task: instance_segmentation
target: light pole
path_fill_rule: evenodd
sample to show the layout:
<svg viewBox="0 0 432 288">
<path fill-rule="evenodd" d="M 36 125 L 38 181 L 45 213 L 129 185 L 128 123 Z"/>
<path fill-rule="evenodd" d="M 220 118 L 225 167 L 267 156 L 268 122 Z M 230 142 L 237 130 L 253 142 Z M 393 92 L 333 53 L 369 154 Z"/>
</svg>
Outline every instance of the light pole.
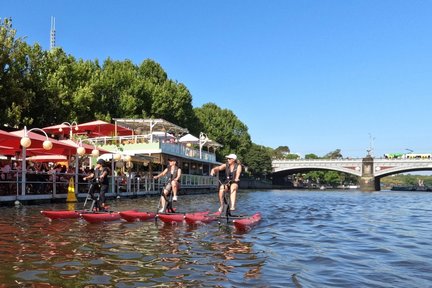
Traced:
<svg viewBox="0 0 432 288">
<path fill-rule="evenodd" d="M 72 121 L 72 123 L 66 122 L 61 123 L 60 125 L 68 125 L 69 127 L 69 137 L 70 135 L 69 139 L 72 140 L 73 129 L 75 129 L 75 131 L 78 131 L 79 130 L 78 125 L 76 121 Z M 59 130 L 61 133 L 63 130 L 63 128 L 60 127 Z M 75 126 L 74 128 L 72 127 Z"/>
<path fill-rule="evenodd" d="M 369 133 L 369 149 L 367 150 L 369 155 L 372 157 L 373 157 L 374 143 L 375 137 L 372 137 L 371 133 Z"/>
<path fill-rule="evenodd" d="M 200 132 L 199 139 L 199 154 L 201 160 L 202 158 L 202 148 L 209 140 L 206 134 L 202 132 Z"/>
<path fill-rule="evenodd" d="M 37 130 L 43 132 L 44 136 L 45 135 L 46 139 L 43 143 L 43 148 L 46 150 L 51 150 L 53 146 L 53 144 L 49 139 L 48 134 L 47 136 L 46 132 L 39 128 L 33 128 L 29 130 L 28 131 L 26 125 L 24 128 L 24 136 L 23 136 L 20 141 L 20 145 L 24 148 L 22 148 L 22 169 L 21 173 L 22 177 L 21 179 L 22 187 L 21 194 L 25 196 L 26 168 L 26 149 L 31 146 L 31 140 L 28 135 L 29 132 Z"/>
</svg>

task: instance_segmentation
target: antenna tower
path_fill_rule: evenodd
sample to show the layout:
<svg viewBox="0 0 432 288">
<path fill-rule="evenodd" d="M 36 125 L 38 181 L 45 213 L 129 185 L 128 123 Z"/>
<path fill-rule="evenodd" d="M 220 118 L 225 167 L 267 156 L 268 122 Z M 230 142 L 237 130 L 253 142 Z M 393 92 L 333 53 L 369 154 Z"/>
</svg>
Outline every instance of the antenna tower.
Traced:
<svg viewBox="0 0 432 288">
<path fill-rule="evenodd" d="M 55 17 L 52 16 L 51 18 L 51 22 L 50 39 L 50 50 L 51 50 L 56 46 L 55 41 L 56 34 L 55 25 Z"/>
</svg>

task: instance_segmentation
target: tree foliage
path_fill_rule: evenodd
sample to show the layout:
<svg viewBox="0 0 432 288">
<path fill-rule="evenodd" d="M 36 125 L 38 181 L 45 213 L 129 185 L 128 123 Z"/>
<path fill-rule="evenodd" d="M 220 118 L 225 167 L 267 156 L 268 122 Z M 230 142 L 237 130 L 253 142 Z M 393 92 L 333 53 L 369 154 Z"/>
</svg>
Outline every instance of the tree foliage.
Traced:
<svg viewBox="0 0 432 288">
<path fill-rule="evenodd" d="M 220 160 L 222 160 L 224 156 L 231 153 L 235 153 L 243 159 L 252 144 L 247 126 L 241 122 L 231 110 L 226 109 L 222 109 L 213 103 L 208 103 L 199 108 L 195 108 L 194 111 L 208 137 L 213 140 L 224 145 L 217 153 Z"/>
<path fill-rule="evenodd" d="M 199 108 L 192 108 L 192 94 L 184 84 L 168 78 L 167 74 L 159 64 L 150 59 L 146 59 L 139 66 L 128 60 L 120 61 L 109 58 L 100 63 L 97 59 L 93 61 L 89 60 L 77 59 L 60 48 L 55 48 L 45 52 L 39 44 L 29 45 L 21 38 L 17 38 L 17 32 L 13 28 L 11 19 L 0 20 L 0 123 L 16 128 L 29 127 L 43 127 L 58 124 L 65 121 L 81 123 L 97 119 L 109 121 L 113 118 L 162 118 L 188 129 L 195 135 L 204 132 L 211 139 L 223 145 L 217 152 L 218 159 L 223 160 L 224 156 L 230 153 L 236 153 L 255 177 L 271 171 L 271 157 L 278 153 L 283 154 L 289 153 L 289 146 L 280 146 L 274 154 L 273 149 L 253 144 L 246 125 L 239 120 L 233 111 L 221 108 L 212 103 L 208 103 Z"/>
<path fill-rule="evenodd" d="M 286 155 L 290 153 L 290 150 L 288 146 L 280 146 L 273 150 L 272 154 L 272 158 L 275 159 L 283 159 Z"/>
<path fill-rule="evenodd" d="M 255 177 L 260 177 L 271 173 L 272 169 L 271 162 L 271 154 L 267 148 L 263 146 L 252 143 L 251 147 L 248 151 L 244 156 L 244 162 L 247 163 L 247 169 L 249 174 Z"/>
<path fill-rule="evenodd" d="M 336 150 L 330 152 L 323 156 L 322 158 L 327 159 L 339 159 L 343 158 L 342 153 L 341 155 L 341 151 L 340 149 L 336 149 Z"/>
</svg>

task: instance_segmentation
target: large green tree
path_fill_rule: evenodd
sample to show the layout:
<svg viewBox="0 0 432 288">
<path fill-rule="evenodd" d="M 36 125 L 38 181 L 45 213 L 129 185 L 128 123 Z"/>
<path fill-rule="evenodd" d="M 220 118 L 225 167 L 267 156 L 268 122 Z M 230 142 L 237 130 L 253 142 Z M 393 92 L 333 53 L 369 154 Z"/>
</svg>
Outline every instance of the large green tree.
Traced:
<svg viewBox="0 0 432 288">
<path fill-rule="evenodd" d="M 244 162 L 246 163 L 248 170 L 247 172 L 251 175 L 255 177 L 261 177 L 270 174 L 272 170 L 271 161 L 271 153 L 268 148 L 263 146 L 252 143 L 251 147 L 248 151 L 244 156 Z"/>
<path fill-rule="evenodd" d="M 13 127 L 17 127 L 20 123 L 31 124 L 33 119 L 25 115 L 31 104 L 32 100 L 35 96 L 31 89 L 32 83 L 31 84 L 32 63 L 28 55 L 30 48 L 21 38 L 16 38 L 16 31 L 12 26 L 12 20 L 8 18 L 0 20 L 0 110 L 0 122 Z"/>
<path fill-rule="evenodd" d="M 199 108 L 194 108 L 195 113 L 202 125 L 202 127 L 210 139 L 222 144 L 224 146 L 217 151 L 218 157 L 219 160 L 223 160 L 224 155 L 231 153 L 235 153 L 242 158 L 246 155 L 252 143 L 247 126 L 241 122 L 231 110 L 227 109 L 222 109 L 213 103 L 208 103 Z"/>
</svg>

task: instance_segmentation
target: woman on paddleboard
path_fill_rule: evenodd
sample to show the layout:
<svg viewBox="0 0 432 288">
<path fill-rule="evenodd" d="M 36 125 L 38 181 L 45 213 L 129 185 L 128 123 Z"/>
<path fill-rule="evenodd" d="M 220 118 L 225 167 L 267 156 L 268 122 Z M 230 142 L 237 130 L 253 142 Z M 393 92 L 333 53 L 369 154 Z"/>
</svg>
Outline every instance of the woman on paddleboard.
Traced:
<svg viewBox="0 0 432 288">
<path fill-rule="evenodd" d="M 237 158 L 236 154 L 230 154 L 226 156 L 227 162 L 219 166 L 215 167 L 211 170 L 211 176 L 216 175 L 216 172 L 225 170 L 226 180 L 223 185 L 220 186 L 219 190 L 219 194 L 220 206 L 219 211 L 222 211 L 223 203 L 223 192 L 230 188 L 231 193 L 231 197 L 230 210 L 236 210 L 236 194 L 238 189 L 238 185 L 240 181 L 240 177 L 242 170 L 242 166 Z"/>
<path fill-rule="evenodd" d="M 166 203 L 165 199 L 171 190 L 172 188 L 173 196 L 173 201 L 177 201 L 177 193 L 180 187 L 180 182 L 179 182 L 181 175 L 181 170 L 177 165 L 177 160 L 173 158 L 168 158 L 169 166 L 162 172 L 154 177 L 154 179 L 157 179 L 166 175 L 168 179 L 167 185 L 164 187 L 164 191 L 163 192 L 165 196 L 161 196 L 161 206 L 162 208 L 157 212 L 161 213 L 165 211 L 164 210 Z"/>
</svg>

